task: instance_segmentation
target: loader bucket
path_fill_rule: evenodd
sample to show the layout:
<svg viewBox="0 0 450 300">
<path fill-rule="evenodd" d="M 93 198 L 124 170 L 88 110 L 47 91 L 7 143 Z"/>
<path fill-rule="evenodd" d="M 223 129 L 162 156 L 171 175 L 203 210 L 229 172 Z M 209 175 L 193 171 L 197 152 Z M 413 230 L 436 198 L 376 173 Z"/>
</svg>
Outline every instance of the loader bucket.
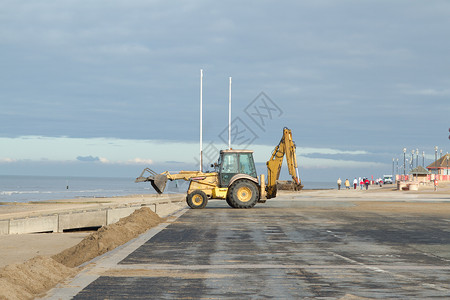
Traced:
<svg viewBox="0 0 450 300">
<path fill-rule="evenodd" d="M 156 191 L 157 193 L 161 194 L 164 192 L 166 185 L 168 179 L 166 174 L 162 173 L 163 174 L 159 174 L 149 168 L 145 168 L 140 175 L 140 176 L 135 179 L 135 183 L 142 182 L 146 182 L 150 181 L 151 184 Z M 151 176 L 145 177 L 144 174 L 147 173 L 151 174 Z"/>
<path fill-rule="evenodd" d="M 166 186 L 167 180 L 167 176 L 165 175 L 155 175 L 150 177 L 149 178 L 149 182 L 150 180 L 151 184 L 155 190 L 158 194 L 162 194 L 164 191 Z M 152 177 L 154 178 L 151 178 Z"/>
</svg>

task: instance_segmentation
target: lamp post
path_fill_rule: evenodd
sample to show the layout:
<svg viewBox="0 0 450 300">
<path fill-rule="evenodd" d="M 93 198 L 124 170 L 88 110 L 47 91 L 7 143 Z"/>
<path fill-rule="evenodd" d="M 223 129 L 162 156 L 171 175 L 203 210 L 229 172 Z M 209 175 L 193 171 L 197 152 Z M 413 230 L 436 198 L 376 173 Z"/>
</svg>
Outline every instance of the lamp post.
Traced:
<svg viewBox="0 0 450 300">
<path fill-rule="evenodd" d="M 420 150 L 416 149 L 416 167 L 420 166 L 419 165 L 418 162 L 419 151 Z"/>
<path fill-rule="evenodd" d="M 399 161 L 397 157 L 396 161 L 397 169 L 396 175 L 400 174 L 399 173 L 399 168 L 398 161 Z"/>
<path fill-rule="evenodd" d="M 424 160 L 425 154 L 423 150 L 422 152 L 422 166 L 425 167 Z"/>
<path fill-rule="evenodd" d="M 392 162 L 392 174 L 395 178 L 394 167 L 394 163 L 395 159 L 393 157 Z"/>
<path fill-rule="evenodd" d="M 448 174 L 449 176 L 448 167 L 449 156 L 448 151 L 446 155 L 447 171 L 446 169 L 447 180 L 449 180 Z"/>
<path fill-rule="evenodd" d="M 409 158 L 406 158 L 406 165 L 409 169 L 410 161 L 409 163 Z M 408 169 L 405 169 L 405 174 L 408 173 Z M 405 175 L 405 179 L 406 181 L 406 177 Z"/>
<path fill-rule="evenodd" d="M 448 174 L 449 176 L 448 167 L 449 155 L 447 151 L 446 157 L 447 165 L 447 169 L 446 173 L 447 177 L 447 180 L 449 180 Z"/>
<path fill-rule="evenodd" d="M 435 146 L 435 171 L 436 173 L 434 174 L 437 174 L 437 156 L 438 146 Z"/>
<path fill-rule="evenodd" d="M 410 167 L 411 165 L 411 171 L 413 170 L 414 166 L 414 152 L 415 154 L 414 148 L 411 152 L 411 162 Z"/>
<path fill-rule="evenodd" d="M 408 149 L 404 148 L 403 147 L 404 159 L 403 172 L 404 174 L 402 175 L 406 176 L 406 150 Z"/>
</svg>

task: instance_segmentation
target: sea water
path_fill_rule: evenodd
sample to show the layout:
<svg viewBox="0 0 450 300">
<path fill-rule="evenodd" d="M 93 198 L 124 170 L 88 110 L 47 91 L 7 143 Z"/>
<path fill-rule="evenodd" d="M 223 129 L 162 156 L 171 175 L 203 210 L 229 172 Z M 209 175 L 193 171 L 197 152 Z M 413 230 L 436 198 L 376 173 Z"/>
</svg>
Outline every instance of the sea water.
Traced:
<svg viewBox="0 0 450 300">
<path fill-rule="evenodd" d="M 36 176 L 0 176 L 0 202 L 24 202 L 63 199 L 71 199 L 93 197 L 103 197 L 122 196 L 134 194 L 142 194 L 155 193 L 149 184 L 138 184 L 134 182 L 134 178 L 101 178 L 79 177 L 58 177 Z"/>
<path fill-rule="evenodd" d="M 0 175 L 0 202 L 25 202 L 64 199 L 91 198 L 122 196 L 140 194 L 157 194 L 149 182 L 135 183 L 133 178 L 109 178 L 87 177 L 25 176 L 8 176 Z M 168 182 L 164 193 L 185 193 L 188 188 L 189 182 L 178 180 L 179 181 Z M 303 182 L 305 189 L 328 189 L 335 188 L 335 184 L 328 182 Z"/>
</svg>

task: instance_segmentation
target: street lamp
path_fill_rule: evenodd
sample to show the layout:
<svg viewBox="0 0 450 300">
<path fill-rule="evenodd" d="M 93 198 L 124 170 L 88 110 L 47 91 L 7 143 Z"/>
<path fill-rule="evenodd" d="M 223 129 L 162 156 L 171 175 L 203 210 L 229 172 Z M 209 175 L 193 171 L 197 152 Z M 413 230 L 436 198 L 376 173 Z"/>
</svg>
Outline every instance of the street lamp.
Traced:
<svg viewBox="0 0 450 300">
<path fill-rule="evenodd" d="M 447 181 L 448 179 L 448 151 L 447 154 L 445 157 L 447 160 Z"/>
<path fill-rule="evenodd" d="M 414 164 L 414 152 L 415 154 L 414 148 L 411 152 L 411 165 L 410 163 L 411 167 L 411 172 L 413 170 L 414 166 L 413 162 Z"/>
<path fill-rule="evenodd" d="M 425 154 L 423 150 L 422 155 L 422 166 L 425 167 L 424 160 Z"/>
<path fill-rule="evenodd" d="M 435 146 L 435 171 L 436 173 L 434 174 L 437 174 L 437 156 L 438 146 Z"/>
<path fill-rule="evenodd" d="M 402 175 L 406 176 L 406 158 L 405 154 L 406 156 L 406 150 L 408 149 L 404 148 L 403 147 L 404 159 L 403 172 L 404 174 Z"/>
<path fill-rule="evenodd" d="M 418 164 L 418 162 L 419 151 L 417 148 L 416 151 L 416 167 L 420 166 Z"/>
<path fill-rule="evenodd" d="M 394 169 L 394 163 L 395 159 L 393 157 L 392 162 L 392 176 L 395 176 Z"/>
<path fill-rule="evenodd" d="M 406 158 L 406 164 L 407 168 L 411 167 L 410 166 L 410 162 L 408 158 Z M 408 169 L 406 169 L 405 170 L 406 174 L 408 171 Z M 405 179 L 406 181 L 406 177 L 405 175 Z"/>
<path fill-rule="evenodd" d="M 448 167 L 449 156 L 448 151 L 446 155 L 447 171 L 446 169 L 447 180 L 449 180 L 448 174 L 449 176 Z"/>
<path fill-rule="evenodd" d="M 397 157 L 396 161 L 397 169 L 396 175 L 400 174 L 399 173 L 399 168 L 398 161 L 399 161 Z"/>
</svg>

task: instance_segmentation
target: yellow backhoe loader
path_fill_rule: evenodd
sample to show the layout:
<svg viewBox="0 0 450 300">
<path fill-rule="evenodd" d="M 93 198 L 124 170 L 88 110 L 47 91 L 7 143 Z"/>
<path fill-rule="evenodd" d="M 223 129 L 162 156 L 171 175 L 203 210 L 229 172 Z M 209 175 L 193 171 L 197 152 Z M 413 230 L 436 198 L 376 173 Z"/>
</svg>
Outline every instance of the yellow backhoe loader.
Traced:
<svg viewBox="0 0 450 300">
<path fill-rule="evenodd" d="M 227 201 L 228 205 L 234 208 L 251 208 L 257 203 L 264 203 L 268 199 L 276 197 L 277 191 L 277 187 L 276 182 L 279 177 L 284 156 L 286 156 L 287 165 L 296 190 L 301 190 L 302 186 L 299 178 L 296 154 L 296 146 L 292 139 L 292 134 L 290 129 L 284 128 L 282 137 L 279 143 L 273 151 L 270 159 L 267 163 L 267 186 L 263 174 L 258 178 L 253 158 L 253 151 L 249 150 L 221 150 L 218 163 L 214 164 L 215 172 L 185 171 L 181 171 L 173 175 L 167 171 L 159 174 L 148 168 L 144 169 L 139 177 L 136 178 L 135 182 L 150 182 L 154 189 L 159 193 L 163 193 L 168 180 L 178 180 L 182 179 L 190 182 L 186 199 L 188 205 L 194 209 L 203 208 L 207 205 L 208 199 L 223 199 Z M 150 176 L 143 176 L 148 172 Z"/>
</svg>

